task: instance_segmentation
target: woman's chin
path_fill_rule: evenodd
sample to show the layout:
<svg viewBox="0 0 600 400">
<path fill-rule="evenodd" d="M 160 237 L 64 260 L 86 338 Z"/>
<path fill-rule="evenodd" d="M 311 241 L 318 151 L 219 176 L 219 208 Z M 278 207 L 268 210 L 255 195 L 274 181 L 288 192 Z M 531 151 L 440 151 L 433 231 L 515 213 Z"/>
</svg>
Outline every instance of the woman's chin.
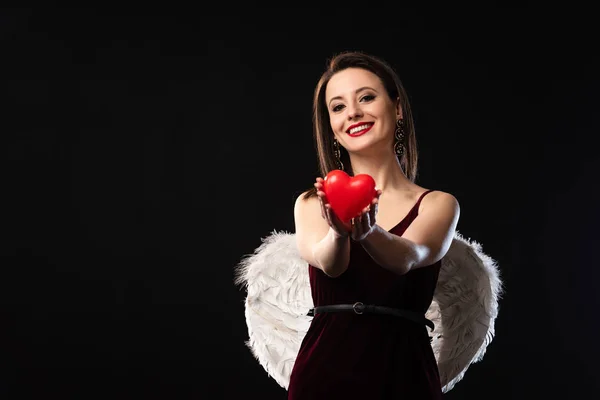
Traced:
<svg viewBox="0 0 600 400">
<path fill-rule="evenodd" d="M 379 141 L 375 142 L 372 140 L 365 140 L 360 142 L 350 143 L 346 148 L 349 154 L 364 155 L 381 154 L 387 148 L 386 144 Z"/>
</svg>

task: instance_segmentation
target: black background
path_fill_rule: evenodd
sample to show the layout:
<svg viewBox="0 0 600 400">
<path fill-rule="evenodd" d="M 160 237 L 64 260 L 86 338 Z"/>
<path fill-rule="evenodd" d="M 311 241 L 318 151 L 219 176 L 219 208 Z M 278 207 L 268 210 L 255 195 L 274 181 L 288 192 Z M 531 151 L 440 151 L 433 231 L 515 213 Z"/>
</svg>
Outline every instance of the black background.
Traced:
<svg viewBox="0 0 600 400">
<path fill-rule="evenodd" d="M 3 212 L 2 225 L 0 396 L 4 399 L 42 399 L 55 395 L 65 399 L 186 399 L 285 398 L 285 391 L 269 378 L 244 344 L 248 334 L 244 316 L 244 291 L 233 285 L 234 266 L 274 229 L 293 231 L 293 205 L 296 195 L 310 186 L 318 172 L 311 131 L 312 92 L 328 58 L 342 50 L 363 50 L 388 60 L 399 73 L 410 96 L 415 116 L 420 155 L 419 185 L 453 193 L 461 203 L 460 233 L 483 244 L 483 250 L 499 262 L 506 289 L 496 326 L 496 337 L 482 363 L 473 365 L 447 399 L 589 398 L 598 388 L 597 308 L 599 195 L 598 186 L 598 55 L 592 10 L 530 8 L 406 9 L 337 3 L 330 10 L 226 5 L 221 9 L 193 8 L 83 9 L 6 9 L 1 12 Z"/>
</svg>

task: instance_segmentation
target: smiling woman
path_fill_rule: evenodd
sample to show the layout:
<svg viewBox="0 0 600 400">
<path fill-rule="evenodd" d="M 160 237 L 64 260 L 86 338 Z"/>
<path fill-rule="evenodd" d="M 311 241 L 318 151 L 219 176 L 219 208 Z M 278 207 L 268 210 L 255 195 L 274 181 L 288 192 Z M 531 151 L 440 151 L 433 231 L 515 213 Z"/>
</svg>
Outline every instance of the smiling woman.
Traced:
<svg viewBox="0 0 600 400">
<path fill-rule="evenodd" d="M 330 124 L 335 136 L 335 140 L 351 154 L 356 155 L 363 153 L 368 149 L 372 151 L 382 151 L 374 146 L 378 145 L 392 149 L 391 142 L 394 136 L 387 133 L 395 131 L 393 126 L 396 120 L 402 120 L 402 109 L 398 100 L 390 98 L 387 94 L 380 79 L 372 72 L 358 68 L 349 68 L 333 75 L 326 87 L 325 96 L 328 100 L 328 104 Z M 349 139 L 361 137 L 364 139 L 359 141 Z M 359 85 L 358 90 L 352 87 Z M 350 92 L 346 92 L 346 88 L 350 88 Z"/>
<path fill-rule="evenodd" d="M 339 168 L 351 176 L 366 174 L 373 178 L 377 186 L 371 202 L 348 222 L 333 211 L 324 189 L 324 179 L 317 177 L 313 187 L 298 197 L 294 207 L 295 229 L 293 249 L 276 238 L 258 251 L 255 260 L 244 262 L 240 278 L 253 287 L 247 299 L 247 316 L 250 330 L 268 330 L 261 342 L 251 345 L 256 355 L 271 373 L 280 366 L 287 351 L 294 352 L 291 372 L 276 372 L 278 381 L 289 389 L 289 399 L 389 399 L 393 398 L 438 399 L 460 379 L 471 362 L 481 356 L 492 335 L 500 284 L 495 264 L 476 248 L 460 238 L 456 232 L 460 211 L 457 200 L 451 194 L 416 185 L 417 157 L 415 131 L 409 102 L 399 78 L 387 63 L 373 56 L 354 52 L 334 56 L 318 83 L 314 95 L 314 133 L 322 177 Z M 289 310 L 291 302 L 305 304 L 302 293 L 305 284 L 309 285 L 312 320 L 304 331 L 301 317 Z M 304 334 L 297 350 L 290 350 L 293 339 L 280 337 L 286 331 L 278 321 L 295 320 L 298 332 Z M 253 284 L 263 281 L 280 281 L 277 294 L 298 293 L 297 299 L 270 298 L 265 290 Z M 463 248 L 470 256 L 456 256 Z M 427 328 L 435 329 L 433 338 L 429 336 Z M 274 315 L 275 319 L 263 319 L 265 314 Z M 272 359 L 274 351 L 282 356 Z"/>
<path fill-rule="evenodd" d="M 322 76 L 316 87 L 313 106 L 314 114 L 314 135 L 317 146 L 321 173 L 325 176 L 328 171 L 335 168 L 344 169 L 351 174 L 356 167 L 350 163 L 349 156 L 351 151 L 362 144 L 353 144 L 349 139 L 371 131 L 377 122 L 378 137 L 374 138 L 389 142 L 396 140 L 396 156 L 392 155 L 399 162 L 405 176 L 411 181 L 415 180 L 417 172 L 417 153 L 413 117 L 407 94 L 398 76 L 386 62 L 362 53 L 348 52 L 339 55 L 331 60 L 329 67 Z M 371 125 L 368 130 L 360 130 L 363 125 Z M 375 146 L 372 151 L 381 150 Z M 391 155 L 385 150 L 382 154 Z M 363 145 L 363 154 L 367 146 Z M 354 155 L 362 154 L 356 151 Z M 310 196 L 316 192 L 310 191 Z M 387 147 L 388 151 L 394 147 Z"/>
<path fill-rule="evenodd" d="M 301 257 L 309 264 L 309 275 L 316 310 L 359 302 L 390 310 L 389 314 L 358 319 L 349 313 L 317 312 L 297 357 L 290 379 L 289 399 L 300 399 L 333 397 L 346 398 L 385 398 L 402 397 L 437 400 L 441 395 L 440 380 L 423 315 L 431 303 L 440 268 L 440 261 L 447 251 L 454 236 L 459 216 L 459 206 L 453 195 L 424 188 L 414 183 L 415 165 L 410 165 L 412 176 L 406 174 L 409 159 L 416 162 L 416 151 L 412 118 L 406 94 L 397 76 L 385 62 L 361 53 L 345 53 L 334 58 L 316 88 L 314 109 L 316 122 L 315 133 L 323 173 L 328 173 L 334 160 L 337 168 L 345 168 L 350 175 L 367 174 L 374 178 L 378 189 L 370 206 L 354 218 L 349 228 L 342 223 L 332 210 L 323 189 L 323 179 L 317 178 L 314 192 L 308 192 L 298 198 L 295 206 L 296 240 Z M 412 314 L 413 318 L 390 317 L 394 311 Z M 405 152 L 406 138 L 411 140 L 410 152 Z"/>
</svg>

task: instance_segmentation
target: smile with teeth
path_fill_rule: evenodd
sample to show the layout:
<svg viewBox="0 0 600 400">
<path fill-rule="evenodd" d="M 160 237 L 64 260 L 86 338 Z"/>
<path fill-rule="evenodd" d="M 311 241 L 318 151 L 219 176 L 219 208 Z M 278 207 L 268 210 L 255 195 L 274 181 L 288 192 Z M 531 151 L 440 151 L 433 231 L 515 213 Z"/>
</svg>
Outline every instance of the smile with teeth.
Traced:
<svg viewBox="0 0 600 400">
<path fill-rule="evenodd" d="M 355 136 L 353 137 L 359 136 L 365 133 L 371 129 L 373 125 L 373 123 L 366 123 L 351 128 L 346 132 L 351 136 Z"/>
</svg>

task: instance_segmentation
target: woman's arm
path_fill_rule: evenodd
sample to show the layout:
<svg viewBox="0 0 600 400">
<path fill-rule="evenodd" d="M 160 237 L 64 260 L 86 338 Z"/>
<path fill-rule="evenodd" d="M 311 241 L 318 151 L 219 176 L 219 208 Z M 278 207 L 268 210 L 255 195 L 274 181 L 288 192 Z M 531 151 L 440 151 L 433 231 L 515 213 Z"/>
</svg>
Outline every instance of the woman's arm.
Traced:
<svg viewBox="0 0 600 400">
<path fill-rule="evenodd" d="M 377 225 L 360 243 L 375 262 L 383 267 L 401 275 L 405 274 L 414 269 L 430 265 L 438 261 L 446 254 L 453 240 L 460 213 L 460 208 L 457 200 L 452 195 L 442 192 L 432 192 L 423 198 L 420 207 L 419 214 L 406 231 L 401 237 L 386 231 Z"/>
<path fill-rule="evenodd" d="M 303 198 L 304 195 L 300 195 L 295 202 L 294 210 L 296 241 L 301 257 L 310 264 L 322 270 L 327 275 L 331 277 L 337 277 L 344 273 L 347 269 L 350 257 L 350 243 L 348 235 L 341 235 L 331 228 L 321 214 L 321 207 L 319 200 L 316 196 L 306 199 Z"/>
</svg>

